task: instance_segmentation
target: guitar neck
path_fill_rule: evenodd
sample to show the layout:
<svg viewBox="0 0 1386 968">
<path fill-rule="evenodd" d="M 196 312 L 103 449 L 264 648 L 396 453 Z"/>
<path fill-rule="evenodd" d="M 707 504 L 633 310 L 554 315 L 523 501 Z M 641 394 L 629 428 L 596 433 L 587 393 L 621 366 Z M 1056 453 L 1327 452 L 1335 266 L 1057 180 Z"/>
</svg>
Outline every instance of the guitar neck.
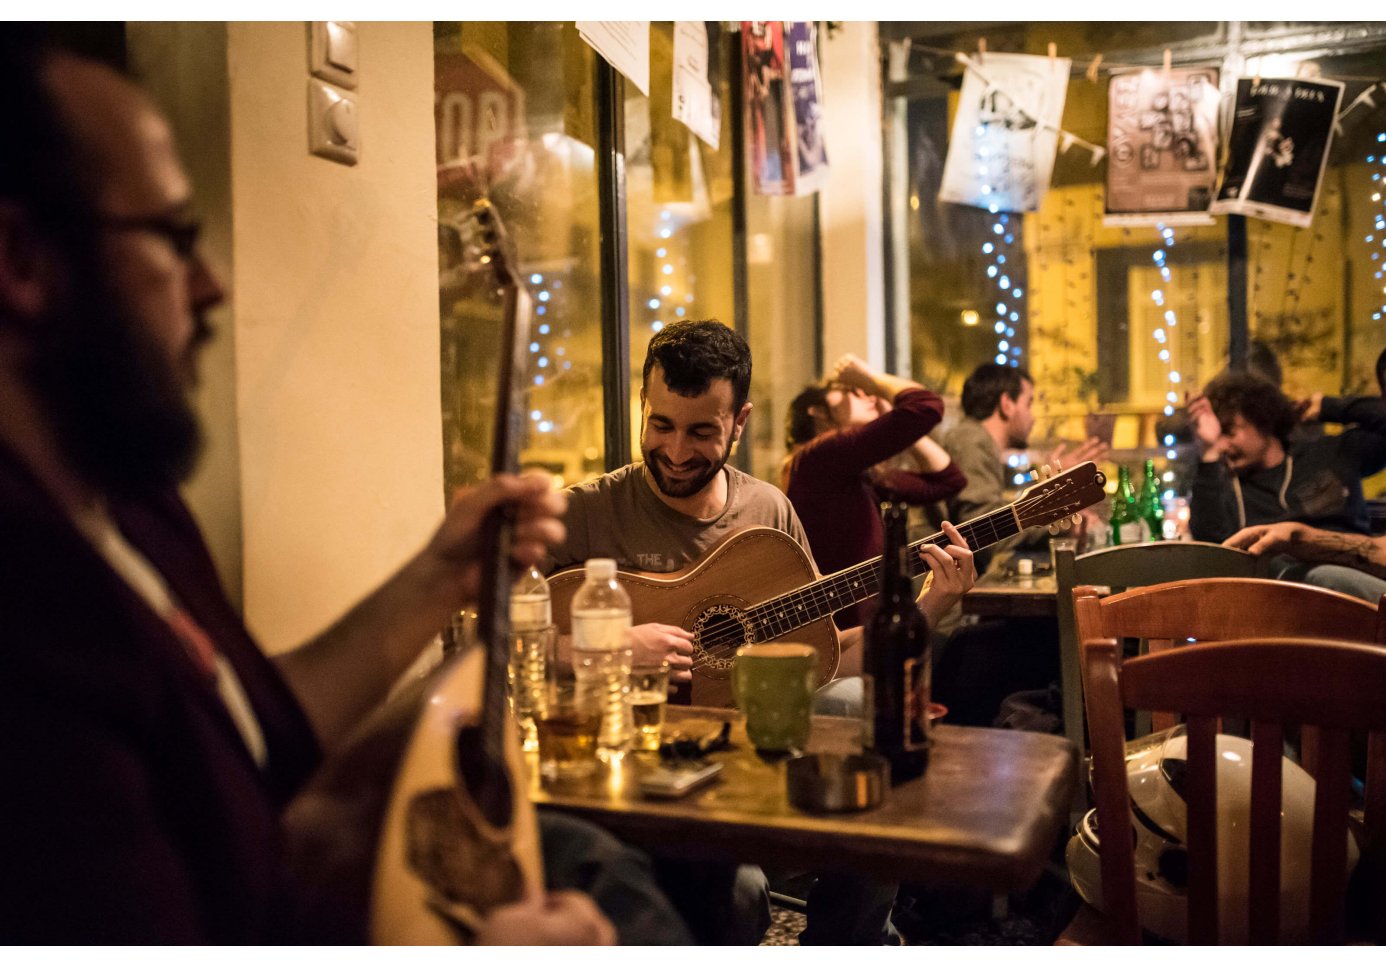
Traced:
<svg viewBox="0 0 1386 968">
<path fill-rule="evenodd" d="M 880 557 L 876 557 L 770 600 L 750 610 L 748 614 L 756 631 L 755 641 L 765 641 L 782 636 L 879 593 Z M 1017 534 L 1022 530 L 1012 504 L 957 525 L 959 532 L 973 551 L 980 550 Z M 924 573 L 928 567 L 918 553 L 926 543 L 944 547 L 950 543 L 948 536 L 941 531 L 909 544 L 908 566 L 911 577 Z"/>
</svg>

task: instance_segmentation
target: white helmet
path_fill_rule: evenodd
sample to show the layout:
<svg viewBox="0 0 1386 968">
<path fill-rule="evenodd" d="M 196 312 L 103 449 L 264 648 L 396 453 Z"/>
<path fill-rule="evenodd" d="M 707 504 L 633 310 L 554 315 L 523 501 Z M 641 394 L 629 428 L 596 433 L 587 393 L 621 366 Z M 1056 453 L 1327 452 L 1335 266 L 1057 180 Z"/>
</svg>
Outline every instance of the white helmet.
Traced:
<svg viewBox="0 0 1386 968">
<path fill-rule="evenodd" d="M 1142 928 L 1166 940 L 1186 944 L 1188 860 L 1184 792 L 1187 759 L 1185 730 L 1180 726 L 1127 743 L 1126 756 L 1135 846 L 1136 902 Z M 1248 904 L 1251 744 L 1247 739 L 1219 734 L 1217 738 L 1218 797 L 1217 816 L 1219 923 L 1222 944 L 1247 944 L 1246 912 Z M 1281 870 L 1281 937 L 1285 943 L 1302 943 L 1307 939 L 1309 914 L 1308 903 L 1315 782 L 1298 764 L 1285 759 L 1282 764 Z M 1102 908 L 1099 842 L 1095 809 L 1081 819 L 1065 853 L 1073 887 L 1088 904 Z M 1348 837 L 1348 873 L 1355 867 L 1359 852 L 1350 833 Z"/>
</svg>

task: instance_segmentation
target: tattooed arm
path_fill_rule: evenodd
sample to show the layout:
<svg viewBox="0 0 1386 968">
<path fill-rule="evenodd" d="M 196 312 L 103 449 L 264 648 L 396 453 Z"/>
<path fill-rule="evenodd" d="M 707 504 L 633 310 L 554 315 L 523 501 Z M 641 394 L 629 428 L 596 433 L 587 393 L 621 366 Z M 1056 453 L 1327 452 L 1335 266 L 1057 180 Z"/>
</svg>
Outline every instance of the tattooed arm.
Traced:
<svg viewBox="0 0 1386 968">
<path fill-rule="evenodd" d="M 1303 560 L 1343 565 L 1360 570 L 1377 577 L 1386 578 L 1386 536 L 1375 537 L 1321 530 L 1296 522 L 1280 522 L 1244 528 L 1226 540 L 1223 544 L 1259 555 L 1284 553 Z"/>
</svg>

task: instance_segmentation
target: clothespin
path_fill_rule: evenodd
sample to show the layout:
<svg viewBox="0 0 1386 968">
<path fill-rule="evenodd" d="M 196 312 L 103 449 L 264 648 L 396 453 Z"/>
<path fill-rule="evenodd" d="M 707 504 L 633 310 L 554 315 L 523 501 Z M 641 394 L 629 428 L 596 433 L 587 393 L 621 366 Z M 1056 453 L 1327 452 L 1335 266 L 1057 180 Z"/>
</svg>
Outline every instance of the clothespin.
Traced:
<svg viewBox="0 0 1386 968">
<path fill-rule="evenodd" d="M 1098 84 L 1099 74 L 1099 69 L 1103 59 L 1103 55 L 1099 52 L 1090 63 L 1086 72 L 1086 76 L 1089 81 L 1094 84 Z"/>
<path fill-rule="evenodd" d="M 1165 48 L 1163 52 L 1163 74 L 1165 82 L 1168 83 L 1170 73 L 1172 64 L 1172 54 L 1171 49 Z"/>
<path fill-rule="evenodd" d="M 978 41 L 976 62 L 979 68 L 983 65 L 987 47 L 987 43 L 985 37 L 979 37 Z"/>
</svg>

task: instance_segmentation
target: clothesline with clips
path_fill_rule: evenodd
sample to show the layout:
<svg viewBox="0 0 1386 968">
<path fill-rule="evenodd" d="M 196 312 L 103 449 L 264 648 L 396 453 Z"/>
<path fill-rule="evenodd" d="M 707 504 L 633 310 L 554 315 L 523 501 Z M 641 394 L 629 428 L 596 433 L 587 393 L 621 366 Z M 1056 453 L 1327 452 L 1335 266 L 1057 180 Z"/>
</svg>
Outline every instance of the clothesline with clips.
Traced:
<svg viewBox="0 0 1386 968">
<path fill-rule="evenodd" d="M 971 56 L 965 52 L 922 45 L 910 40 L 906 41 L 908 48 L 949 56 L 967 70 L 973 71 L 988 87 L 999 91 L 1018 104 L 1023 104 L 1022 100 L 989 78 L 983 68 L 986 51 L 985 38 L 979 40 L 976 55 Z M 1041 129 L 1052 131 L 1059 136 L 1061 154 L 1076 145 L 1090 152 L 1092 165 L 1097 165 L 1107 153 L 1106 148 L 1088 141 L 1058 126 L 1045 123 L 1038 118 L 1037 112 L 1027 111 Z M 1378 88 L 1386 95 L 1386 81 L 1376 80 L 1356 96 L 1334 119 L 1334 133 L 1339 136 L 1343 135 L 1342 121 L 1360 106 L 1375 108 L 1376 103 L 1372 96 Z M 1084 74 L 1090 82 L 1096 83 L 1103 67 L 1103 55 L 1098 53 L 1088 64 Z M 1128 65 L 1108 63 L 1106 69 L 1108 73 L 1122 70 L 1151 69 L 1149 65 Z M 1171 51 L 1167 48 L 1164 53 L 1164 71 L 1171 70 Z M 1051 61 L 1056 60 L 1056 45 L 1050 42 L 1048 55 Z"/>
</svg>

